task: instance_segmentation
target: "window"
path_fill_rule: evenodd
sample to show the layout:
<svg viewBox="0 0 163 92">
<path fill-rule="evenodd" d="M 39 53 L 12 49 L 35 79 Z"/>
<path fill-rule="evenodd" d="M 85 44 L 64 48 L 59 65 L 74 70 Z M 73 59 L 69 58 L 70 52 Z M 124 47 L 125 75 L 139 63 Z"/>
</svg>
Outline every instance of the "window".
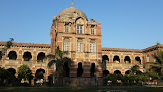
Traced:
<svg viewBox="0 0 163 92">
<path fill-rule="evenodd" d="M 84 47 L 83 40 L 82 39 L 78 39 L 77 44 L 77 51 L 79 52 L 83 52 L 84 51 Z"/>
<path fill-rule="evenodd" d="M 65 38 L 63 42 L 63 51 L 70 51 L 70 42 L 69 38 Z"/>
<path fill-rule="evenodd" d="M 147 62 L 149 62 L 149 55 L 147 55 Z"/>
<path fill-rule="evenodd" d="M 77 32 L 78 34 L 82 34 L 83 32 L 83 26 L 81 25 L 77 25 Z"/>
<path fill-rule="evenodd" d="M 65 32 L 69 32 L 69 25 L 67 24 L 65 24 Z"/>
<path fill-rule="evenodd" d="M 94 25 L 91 25 L 91 29 L 90 27 L 91 31 L 91 34 L 94 35 L 95 34 L 95 30 Z"/>
<path fill-rule="evenodd" d="M 96 44 L 95 40 L 91 40 L 90 43 L 90 52 L 96 52 Z"/>
</svg>

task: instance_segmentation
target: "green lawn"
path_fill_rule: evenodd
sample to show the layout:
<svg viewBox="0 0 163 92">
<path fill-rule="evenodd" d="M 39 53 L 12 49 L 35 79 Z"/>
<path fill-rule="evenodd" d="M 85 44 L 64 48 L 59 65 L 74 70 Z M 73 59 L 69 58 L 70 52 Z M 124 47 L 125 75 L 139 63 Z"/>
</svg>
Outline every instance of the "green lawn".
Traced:
<svg viewBox="0 0 163 92">
<path fill-rule="evenodd" d="M 124 89 L 124 88 L 122 89 L 117 89 L 119 88 L 115 89 L 107 88 L 109 89 L 104 88 L 106 89 L 98 88 L 100 89 L 94 88 L 82 88 L 78 87 L 68 88 L 61 88 L 45 87 L 20 87 L 22 88 L 18 87 L 1 87 L 0 90 L 0 92 L 98 92 L 98 90 L 104 90 L 101 92 L 105 92 L 105 90 L 124 90 L 128 92 L 163 92 L 163 88 L 128 88 Z"/>
</svg>

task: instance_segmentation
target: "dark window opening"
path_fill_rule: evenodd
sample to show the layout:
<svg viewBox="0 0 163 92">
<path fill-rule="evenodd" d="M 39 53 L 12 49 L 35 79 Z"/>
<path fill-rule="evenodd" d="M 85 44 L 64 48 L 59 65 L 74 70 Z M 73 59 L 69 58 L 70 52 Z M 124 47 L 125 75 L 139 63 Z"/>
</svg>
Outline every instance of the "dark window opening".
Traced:
<svg viewBox="0 0 163 92">
<path fill-rule="evenodd" d="M 132 62 L 131 61 L 131 60 L 129 56 L 125 56 L 124 62 L 127 64 Z"/>
<path fill-rule="evenodd" d="M 10 51 L 8 55 L 9 60 L 16 60 L 17 59 L 17 55 L 15 51 Z"/>
<path fill-rule="evenodd" d="M 44 75 L 45 71 L 46 70 L 39 68 L 41 69 L 37 69 L 35 74 L 35 78 L 38 79 L 44 79 L 43 73 Z"/>
<path fill-rule="evenodd" d="M 68 66 L 68 63 L 64 63 L 63 68 L 63 76 L 65 77 L 69 77 L 69 70 L 70 70 Z"/>
<path fill-rule="evenodd" d="M 29 52 L 25 52 L 23 56 L 24 61 L 30 61 L 32 57 L 31 53 Z"/>
<path fill-rule="evenodd" d="M 95 77 L 95 63 L 93 63 L 91 64 L 90 75 L 91 77 Z"/>
<path fill-rule="evenodd" d="M 109 71 L 107 70 L 103 70 L 103 77 L 106 77 L 109 73 Z"/>
<path fill-rule="evenodd" d="M 77 73 L 77 77 L 82 77 L 83 70 L 82 65 L 82 63 L 78 63 Z"/>
<path fill-rule="evenodd" d="M 2 58 L 2 52 L 0 50 L 0 61 Z"/>
<path fill-rule="evenodd" d="M 114 55 L 113 62 L 118 63 L 120 63 L 120 60 L 119 56 L 116 55 L 115 57 Z"/>
<path fill-rule="evenodd" d="M 37 57 L 37 60 L 43 62 L 43 60 L 45 57 L 45 53 L 41 52 L 40 52 Z"/>
<path fill-rule="evenodd" d="M 136 56 L 138 57 L 135 57 L 136 64 L 141 64 L 141 60 L 140 57 Z"/>
<path fill-rule="evenodd" d="M 15 76 L 16 70 L 13 68 L 8 68 L 7 70 L 14 76 Z"/>
</svg>

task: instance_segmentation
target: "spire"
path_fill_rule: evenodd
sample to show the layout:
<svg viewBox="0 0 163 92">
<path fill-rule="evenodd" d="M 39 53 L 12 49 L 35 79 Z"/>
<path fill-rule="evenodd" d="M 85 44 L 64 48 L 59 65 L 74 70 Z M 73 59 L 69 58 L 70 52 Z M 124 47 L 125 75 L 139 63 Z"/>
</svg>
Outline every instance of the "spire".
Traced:
<svg viewBox="0 0 163 92">
<path fill-rule="evenodd" d="M 73 7 L 73 0 L 72 1 L 71 7 Z"/>
<path fill-rule="evenodd" d="M 159 43 L 161 42 L 157 41 L 157 45 L 161 44 Z"/>
</svg>

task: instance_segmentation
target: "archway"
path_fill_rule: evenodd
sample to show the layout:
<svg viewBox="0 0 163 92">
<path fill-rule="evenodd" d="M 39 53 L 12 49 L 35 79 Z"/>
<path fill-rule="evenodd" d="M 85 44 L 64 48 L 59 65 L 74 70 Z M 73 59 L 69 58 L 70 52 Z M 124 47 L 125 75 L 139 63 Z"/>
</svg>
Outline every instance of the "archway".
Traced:
<svg viewBox="0 0 163 92">
<path fill-rule="evenodd" d="M 131 71 L 132 70 L 127 70 L 125 73 L 125 74 L 129 74 Z"/>
<path fill-rule="evenodd" d="M 17 59 L 17 55 L 15 51 L 10 51 L 8 55 L 9 60 L 16 60 Z"/>
<path fill-rule="evenodd" d="M 65 77 L 69 77 L 69 71 L 70 71 L 67 61 L 65 64 L 64 62 L 63 69 L 63 76 Z"/>
<path fill-rule="evenodd" d="M 121 74 L 122 76 L 121 72 L 122 71 L 116 70 L 115 69 L 114 74 Z"/>
<path fill-rule="evenodd" d="M 27 52 L 24 53 L 23 57 L 24 61 L 30 61 L 32 57 L 31 53 L 27 51 Z"/>
<path fill-rule="evenodd" d="M 77 77 L 82 77 L 83 70 L 82 65 L 82 63 L 78 63 L 77 73 Z"/>
<path fill-rule="evenodd" d="M 120 59 L 119 56 L 115 55 L 113 59 L 113 62 L 118 63 L 120 63 Z"/>
<path fill-rule="evenodd" d="M 93 63 L 91 64 L 90 75 L 91 77 L 95 77 L 95 73 L 94 75 L 95 71 L 95 63 Z"/>
<path fill-rule="evenodd" d="M 37 69 L 35 75 L 35 79 L 44 79 L 44 76 L 45 70 L 41 68 L 39 69 Z"/>
<path fill-rule="evenodd" d="M 37 61 L 39 62 L 40 60 L 42 63 L 45 57 L 45 53 L 41 52 L 40 52 L 37 57 Z"/>
<path fill-rule="evenodd" d="M 139 56 L 135 57 L 136 64 L 141 64 L 141 60 Z"/>
<path fill-rule="evenodd" d="M 125 64 L 127 64 L 131 63 L 131 60 L 129 56 L 125 56 L 124 60 Z"/>
<path fill-rule="evenodd" d="M 107 70 L 103 70 L 103 77 L 106 77 L 109 73 L 109 71 Z"/>
<path fill-rule="evenodd" d="M 16 70 L 13 68 L 8 68 L 7 70 L 11 73 L 12 73 L 13 76 L 15 76 Z"/>
<path fill-rule="evenodd" d="M 102 61 L 106 61 L 109 62 L 109 59 L 107 55 L 103 55 L 102 57 Z"/>
</svg>

